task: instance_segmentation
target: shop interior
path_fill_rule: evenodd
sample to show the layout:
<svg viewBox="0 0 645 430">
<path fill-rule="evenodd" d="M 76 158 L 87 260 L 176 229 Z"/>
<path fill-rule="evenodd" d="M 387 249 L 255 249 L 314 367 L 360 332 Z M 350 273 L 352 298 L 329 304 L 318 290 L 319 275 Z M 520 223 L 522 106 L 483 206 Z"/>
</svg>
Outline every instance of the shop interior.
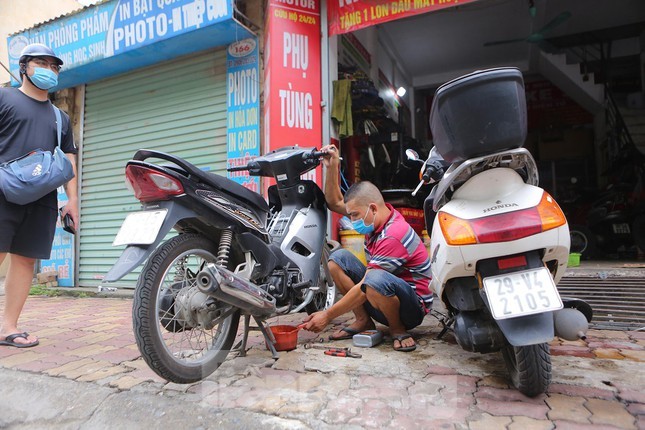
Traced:
<svg viewBox="0 0 645 430">
<path fill-rule="evenodd" d="M 335 103 L 348 97 L 352 103 L 341 102 L 332 114 L 343 157 L 343 187 L 368 179 L 381 189 L 387 201 L 400 211 L 420 235 L 424 233 L 422 205 L 432 186 L 426 184 L 414 198 L 411 193 L 419 181 L 419 163 L 407 160 L 405 149 L 415 149 L 424 160 L 432 146 L 432 137 L 428 122 L 434 91 L 442 83 L 476 70 L 505 66 L 518 67 L 524 75 L 527 105 L 528 135 L 524 145 L 532 154 L 538 165 L 541 187 L 555 197 L 567 215 L 572 232 L 572 248 L 581 247 L 582 259 L 640 260 L 644 258 L 645 244 L 645 139 L 638 135 L 638 120 L 645 129 L 645 103 L 643 95 L 643 53 L 645 42 L 645 6 L 637 1 L 625 0 L 610 4 L 601 0 L 587 2 L 546 0 L 481 0 L 473 3 L 389 22 L 337 36 L 337 81 L 333 82 Z"/>
</svg>

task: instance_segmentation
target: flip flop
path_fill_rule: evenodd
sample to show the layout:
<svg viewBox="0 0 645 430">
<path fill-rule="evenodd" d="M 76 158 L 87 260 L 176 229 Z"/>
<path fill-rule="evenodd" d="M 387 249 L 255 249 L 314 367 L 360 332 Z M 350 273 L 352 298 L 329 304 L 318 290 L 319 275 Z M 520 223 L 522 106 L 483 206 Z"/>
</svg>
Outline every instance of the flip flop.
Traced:
<svg viewBox="0 0 645 430">
<path fill-rule="evenodd" d="M 336 340 L 340 340 L 351 339 L 354 335 L 359 333 L 361 331 L 353 329 L 349 327 L 344 327 L 339 330 L 347 333 L 347 335 L 338 336 L 338 337 L 329 336 L 329 340 L 333 341 Z"/>
<path fill-rule="evenodd" d="M 15 338 L 22 338 L 27 339 L 29 335 L 26 331 L 22 333 L 16 333 L 6 336 L 6 338 L 0 341 L 0 346 L 12 346 L 18 348 L 26 348 L 35 346 L 39 344 L 38 340 L 28 343 L 23 344 L 15 342 Z"/>
<path fill-rule="evenodd" d="M 415 350 L 416 348 L 416 344 L 414 345 L 405 347 L 401 346 L 397 348 L 393 346 L 394 351 L 406 352 L 410 352 Z M 409 334 L 405 334 L 403 335 L 394 336 L 393 339 L 399 341 L 399 344 L 402 345 L 402 341 L 413 337 Z"/>
</svg>

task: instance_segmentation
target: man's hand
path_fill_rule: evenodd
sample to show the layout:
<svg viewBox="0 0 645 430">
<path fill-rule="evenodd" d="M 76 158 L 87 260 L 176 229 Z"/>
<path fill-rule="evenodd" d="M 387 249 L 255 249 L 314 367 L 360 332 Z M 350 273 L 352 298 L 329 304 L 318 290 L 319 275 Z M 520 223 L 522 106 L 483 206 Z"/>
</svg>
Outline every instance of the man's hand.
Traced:
<svg viewBox="0 0 645 430">
<path fill-rule="evenodd" d="M 333 167 L 338 165 L 340 160 L 339 152 L 336 146 L 332 145 L 327 145 L 323 147 L 322 146 L 321 151 L 327 153 L 327 155 L 323 157 L 323 165 L 328 168 Z"/>
<path fill-rule="evenodd" d="M 326 311 L 320 311 L 307 316 L 303 322 L 304 324 L 304 329 L 316 333 L 320 332 L 329 324 L 330 320 Z"/>
<path fill-rule="evenodd" d="M 67 214 L 69 214 L 74 222 L 74 226 L 75 230 L 78 230 L 79 224 L 79 219 L 78 202 L 76 198 L 71 198 L 73 199 L 68 200 L 62 210 L 61 217 L 62 218 Z"/>
</svg>

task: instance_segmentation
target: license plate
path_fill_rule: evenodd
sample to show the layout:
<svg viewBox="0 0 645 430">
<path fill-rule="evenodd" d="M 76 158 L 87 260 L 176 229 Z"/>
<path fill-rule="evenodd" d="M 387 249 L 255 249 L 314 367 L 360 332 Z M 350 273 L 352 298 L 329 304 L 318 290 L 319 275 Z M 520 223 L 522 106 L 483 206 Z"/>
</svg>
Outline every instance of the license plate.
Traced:
<svg viewBox="0 0 645 430">
<path fill-rule="evenodd" d="M 148 245 L 154 242 L 165 219 L 167 213 L 167 209 L 162 209 L 158 210 L 138 212 L 129 214 L 124 221 L 112 244 L 113 246 L 128 245 Z"/>
<path fill-rule="evenodd" d="M 510 273 L 498 276 L 483 278 L 484 289 L 487 295 L 492 315 L 496 319 L 503 319 L 533 314 L 560 309 L 563 307 L 562 302 L 550 272 L 545 268 L 539 268 L 525 271 Z"/>
<path fill-rule="evenodd" d="M 625 223 L 620 223 L 616 224 L 612 224 L 613 232 L 616 234 L 624 234 L 628 235 L 631 234 L 630 228 L 629 224 Z"/>
</svg>

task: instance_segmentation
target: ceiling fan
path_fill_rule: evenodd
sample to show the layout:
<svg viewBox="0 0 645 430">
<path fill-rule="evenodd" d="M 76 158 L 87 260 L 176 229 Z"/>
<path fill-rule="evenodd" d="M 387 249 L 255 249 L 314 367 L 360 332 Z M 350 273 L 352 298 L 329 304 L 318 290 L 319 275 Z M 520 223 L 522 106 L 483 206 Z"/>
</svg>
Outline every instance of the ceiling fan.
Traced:
<svg viewBox="0 0 645 430">
<path fill-rule="evenodd" d="M 489 42 L 484 43 L 485 47 L 493 46 L 511 43 L 522 42 L 535 43 L 539 44 L 546 43 L 546 34 L 562 24 L 569 19 L 572 15 L 568 10 L 558 15 L 537 31 L 524 38 L 512 39 Z"/>
</svg>

